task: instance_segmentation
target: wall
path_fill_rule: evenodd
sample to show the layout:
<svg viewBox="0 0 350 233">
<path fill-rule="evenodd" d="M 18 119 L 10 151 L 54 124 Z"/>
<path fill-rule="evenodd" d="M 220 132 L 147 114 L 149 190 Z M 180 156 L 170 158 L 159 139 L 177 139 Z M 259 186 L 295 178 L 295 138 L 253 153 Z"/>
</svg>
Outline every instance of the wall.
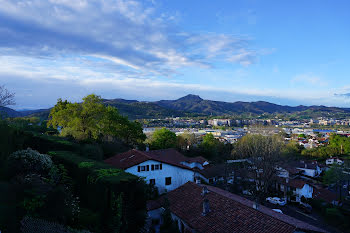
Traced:
<svg viewBox="0 0 350 233">
<path fill-rule="evenodd" d="M 307 184 L 305 184 L 302 189 L 296 189 L 296 192 L 299 198 L 297 198 L 297 201 L 301 201 L 300 200 L 303 195 L 305 198 L 312 198 L 313 188 L 313 187 Z"/>
<path fill-rule="evenodd" d="M 161 164 L 159 161 L 149 160 L 129 168 L 125 170 L 125 171 L 141 177 L 145 177 L 146 182 L 149 183 L 149 179 L 155 179 L 155 185 L 158 189 L 159 193 L 163 193 L 166 191 L 170 191 L 190 181 L 194 181 L 194 171 L 182 168 L 164 163 L 162 163 L 162 170 L 157 170 L 151 171 L 151 165 Z M 138 166 L 146 166 L 149 165 L 149 171 L 142 171 L 138 172 Z M 171 177 L 171 185 L 165 185 L 165 177 Z"/>
</svg>

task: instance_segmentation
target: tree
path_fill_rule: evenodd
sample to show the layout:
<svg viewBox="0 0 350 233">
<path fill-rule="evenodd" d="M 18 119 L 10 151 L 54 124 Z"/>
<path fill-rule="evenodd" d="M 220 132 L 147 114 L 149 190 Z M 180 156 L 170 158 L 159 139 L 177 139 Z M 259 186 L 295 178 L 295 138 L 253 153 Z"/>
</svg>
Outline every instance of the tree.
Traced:
<svg viewBox="0 0 350 233">
<path fill-rule="evenodd" d="M 330 137 L 329 139 L 329 143 L 328 147 L 333 148 L 334 148 L 338 151 L 338 155 L 350 154 L 350 139 L 347 137 L 339 135 L 333 133 Z"/>
<path fill-rule="evenodd" d="M 339 199 L 341 199 L 343 181 L 345 181 L 347 177 L 343 171 L 344 171 L 343 167 L 337 165 L 333 165 L 328 171 L 326 171 L 324 176 L 323 177 L 323 183 L 329 185 L 334 184 L 339 194 Z"/>
<path fill-rule="evenodd" d="M 177 142 L 178 148 L 184 151 L 189 149 L 193 144 L 197 143 L 197 140 L 195 134 L 187 132 L 183 132 L 185 133 L 179 135 L 177 138 Z"/>
<path fill-rule="evenodd" d="M 282 150 L 282 154 L 285 158 L 289 159 L 296 158 L 300 156 L 302 151 L 304 148 L 303 146 L 298 144 L 299 143 L 294 142 L 290 142 L 284 146 Z"/>
<path fill-rule="evenodd" d="M 6 89 L 4 85 L 0 85 L 0 107 L 4 107 L 10 105 L 14 105 L 15 103 L 14 98 L 15 94 L 10 92 Z"/>
<path fill-rule="evenodd" d="M 155 131 L 151 137 L 150 144 L 151 149 L 161 149 L 174 148 L 176 147 L 177 139 L 176 134 L 165 128 L 163 128 Z"/>
<path fill-rule="evenodd" d="M 100 140 L 104 137 L 109 136 L 119 139 L 130 145 L 137 145 L 142 144 L 146 137 L 143 133 L 142 126 L 137 122 L 132 122 L 128 120 L 128 118 L 120 115 L 117 109 L 111 106 L 106 106 L 102 103 L 102 99 L 98 96 L 94 95 L 89 95 L 83 98 L 83 103 L 71 103 L 66 100 L 64 102 L 60 99 L 51 111 L 49 117 L 48 126 L 51 126 L 55 128 L 61 128 L 61 135 L 66 136 L 71 136 L 79 140 Z"/>
<path fill-rule="evenodd" d="M 217 162 L 222 162 L 228 156 L 226 156 L 228 152 L 227 151 L 228 147 L 232 144 L 225 144 L 214 137 L 213 134 L 209 133 L 204 136 L 202 142 L 199 146 L 200 151 L 203 156 L 209 159 L 214 160 Z M 232 148 L 229 148 L 229 150 L 230 152 Z"/>
<path fill-rule="evenodd" d="M 283 144 L 279 137 L 270 136 L 254 135 L 248 134 L 240 139 L 237 143 L 233 152 L 236 158 L 245 158 L 249 160 L 249 163 L 247 163 L 245 169 L 252 174 L 255 181 L 254 185 L 251 187 L 250 191 L 256 199 L 257 201 L 261 202 L 266 196 L 268 192 L 269 187 L 274 183 L 276 176 L 276 167 L 281 159 L 281 152 Z"/>
</svg>

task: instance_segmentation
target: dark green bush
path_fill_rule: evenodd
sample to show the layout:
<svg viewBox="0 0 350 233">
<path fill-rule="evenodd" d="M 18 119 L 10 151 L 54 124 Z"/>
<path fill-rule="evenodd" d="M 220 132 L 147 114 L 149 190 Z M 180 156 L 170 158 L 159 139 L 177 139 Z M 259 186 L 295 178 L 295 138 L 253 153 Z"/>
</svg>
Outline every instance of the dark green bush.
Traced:
<svg viewBox="0 0 350 233">
<path fill-rule="evenodd" d="M 103 162 L 93 160 L 64 151 L 49 152 L 54 162 L 63 164 L 74 181 L 74 189 L 80 198 L 81 207 L 99 215 L 99 221 L 98 225 L 100 230 L 108 232 L 118 227 L 120 232 L 138 232 L 140 228 L 144 225 L 146 204 L 145 193 L 145 183 L 138 177 L 115 168 Z M 116 225 L 113 223 L 115 218 L 115 211 L 113 211 L 113 196 L 118 196 L 123 193 L 122 203 L 121 205 L 122 211 L 121 222 Z"/>
<path fill-rule="evenodd" d="M 80 155 L 83 157 L 91 159 L 100 161 L 103 160 L 104 156 L 103 157 L 103 152 L 100 146 L 96 144 L 85 144 L 81 146 Z"/>
</svg>

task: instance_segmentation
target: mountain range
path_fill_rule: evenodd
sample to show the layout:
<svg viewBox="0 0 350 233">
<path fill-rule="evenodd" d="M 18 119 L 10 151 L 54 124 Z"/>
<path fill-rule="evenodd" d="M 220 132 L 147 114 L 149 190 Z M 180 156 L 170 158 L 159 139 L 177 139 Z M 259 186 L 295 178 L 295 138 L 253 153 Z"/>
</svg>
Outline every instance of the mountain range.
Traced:
<svg viewBox="0 0 350 233">
<path fill-rule="evenodd" d="M 151 102 L 133 100 L 117 99 L 103 99 L 104 104 L 113 106 L 117 108 L 121 114 L 128 116 L 130 119 L 151 118 L 159 118 L 175 116 L 210 116 L 237 115 L 248 114 L 252 115 L 271 114 L 291 114 L 308 117 L 327 116 L 350 116 L 350 108 L 344 108 L 320 106 L 292 106 L 280 105 L 262 101 L 252 102 L 244 102 L 240 101 L 234 102 L 229 102 L 206 100 L 203 99 L 197 95 L 190 94 L 176 100 L 163 100 Z M 36 116 L 47 119 L 50 109 L 46 109 L 23 111 L 16 111 L 10 108 L 2 107 L 0 111 L 5 112 L 11 117 L 28 116 Z"/>
</svg>

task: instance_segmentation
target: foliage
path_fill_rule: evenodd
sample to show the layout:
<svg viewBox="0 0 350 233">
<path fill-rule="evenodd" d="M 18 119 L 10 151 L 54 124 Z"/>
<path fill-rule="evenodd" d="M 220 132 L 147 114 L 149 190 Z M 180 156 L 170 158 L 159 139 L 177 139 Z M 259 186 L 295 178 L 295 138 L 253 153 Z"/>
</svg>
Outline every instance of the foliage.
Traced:
<svg viewBox="0 0 350 233">
<path fill-rule="evenodd" d="M 285 145 L 282 149 L 282 155 L 286 158 L 296 158 L 300 156 L 302 151 L 304 148 L 304 147 L 295 142 L 289 142 L 289 143 Z"/>
<path fill-rule="evenodd" d="M 9 171 L 13 174 L 24 174 L 33 173 L 44 174 L 48 174 L 50 170 L 53 166 L 53 163 L 49 155 L 43 154 L 41 154 L 38 152 L 29 148 L 27 150 L 23 150 L 15 152 L 9 157 L 8 161 Z"/>
<path fill-rule="evenodd" d="M 123 171 L 119 169 L 115 169 L 109 168 L 111 169 L 99 169 L 94 171 L 94 174 L 92 174 L 89 176 L 88 177 L 88 182 L 91 183 L 95 183 L 102 179 L 106 178 L 107 177 L 114 177 L 119 175 L 119 174 Z"/>
<path fill-rule="evenodd" d="M 163 221 L 163 223 L 160 230 L 161 232 L 170 233 L 179 233 L 179 230 L 177 225 L 175 221 L 174 222 L 171 216 L 170 205 L 169 201 L 165 196 L 164 201 L 164 211 L 162 215 Z"/>
<path fill-rule="evenodd" d="M 80 198 L 81 207 L 87 209 L 92 213 L 96 213 L 98 217 L 94 218 L 97 222 L 94 228 L 87 228 L 91 230 L 96 228 L 101 231 L 112 232 L 116 227 L 120 227 L 120 232 L 137 232 L 144 224 L 146 203 L 145 194 L 145 183 L 138 177 L 115 168 L 105 163 L 92 160 L 70 153 L 72 152 L 56 151 L 49 153 L 55 162 L 64 164 L 74 181 L 74 188 Z M 112 196 L 118 197 L 123 192 L 123 197 L 121 201 L 122 214 L 121 219 L 121 225 L 117 226 L 115 220 L 119 212 L 113 211 L 112 204 L 114 200 Z"/>
<path fill-rule="evenodd" d="M 329 146 L 327 147 L 333 148 L 338 153 L 335 155 L 341 155 L 345 154 L 349 155 L 350 153 L 350 138 L 336 134 L 332 134 L 329 139 Z"/>
<path fill-rule="evenodd" d="M 176 148 L 177 139 L 176 134 L 165 128 L 164 128 L 156 130 L 153 134 L 152 134 L 150 142 L 150 148 L 155 150 L 158 149 Z"/>
<path fill-rule="evenodd" d="M 80 154 L 84 157 L 91 159 L 100 161 L 103 160 L 104 156 L 103 155 L 103 151 L 99 145 L 97 144 L 85 144 L 81 146 Z"/>
<path fill-rule="evenodd" d="M 217 139 L 210 133 L 204 136 L 202 142 L 199 146 L 200 155 L 204 156 L 204 157 L 209 159 L 214 160 L 217 162 L 221 162 L 227 159 L 231 151 L 231 144 L 225 144 Z"/>
<path fill-rule="evenodd" d="M 94 166 L 95 162 L 82 162 L 80 163 L 79 163 L 78 167 L 81 168 L 89 168 Z"/>
<path fill-rule="evenodd" d="M 125 117 L 121 116 L 116 108 L 104 105 L 100 97 L 92 94 L 83 98 L 83 103 L 72 103 L 59 99 L 57 103 L 51 111 L 49 117 L 48 126 L 55 128 L 61 127 L 61 136 L 71 136 L 79 140 L 101 140 L 103 137 L 110 136 L 118 138 L 131 145 L 137 145 L 142 143 L 146 137 L 143 133 L 141 124 L 135 122 L 131 122 Z"/>
<path fill-rule="evenodd" d="M 256 181 L 252 186 L 250 190 L 254 197 L 259 201 L 263 200 L 266 196 L 268 194 L 269 188 L 273 183 L 276 178 L 276 170 L 275 168 L 281 160 L 281 152 L 283 147 L 283 143 L 279 137 L 273 136 L 253 135 L 249 134 L 240 139 L 237 143 L 235 147 L 234 153 L 237 158 L 244 158 L 248 159 L 251 163 L 246 163 L 245 169 L 253 174 Z"/>
<path fill-rule="evenodd" d="M 10 92 L 6 89 L 4 85 L 0 85 L 0 107 L 2 107 L 10 105 L 14 105 L 15 103 L 14 99 L 15 95 L 15 94 Z"/>
<path fill-rule="evenodd" d="M 181 150 L 185 151 L 186 150 L 192 146 L 197 143 L 198 139 L 197 141 L 195 134 L 187 132 L 185 132 L 177 136 L 177 147 Z"/>
</svg>

